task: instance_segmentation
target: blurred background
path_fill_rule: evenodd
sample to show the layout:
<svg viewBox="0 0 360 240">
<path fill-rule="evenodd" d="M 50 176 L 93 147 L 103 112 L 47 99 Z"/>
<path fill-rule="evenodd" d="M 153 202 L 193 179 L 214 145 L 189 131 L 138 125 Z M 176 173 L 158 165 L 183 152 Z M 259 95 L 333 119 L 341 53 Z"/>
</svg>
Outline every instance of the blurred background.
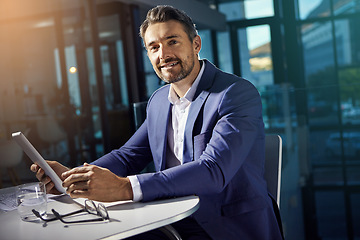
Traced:
<svg viewBox="0 0 360 240">
<path fill-rule="evenodd" d="M 263 102 L 263 113 L 267 134 L 280 134 L 284 140 L 283 155 L 281 201 L 280 207 L 286 238 L 294 240 L 315 239 L 333 240 L 348 239 L 360 239 L 360 21 L 360 0 L 196 0 L 168 1 L 154 0 L 0 0 L 0 188 L 35 180 L 29 169 L 30 161 L 10 139 L 13 131 L 22 131 L 46 159 L 57 160 L 68 166 L 76 166 L 85 162 L 89 162 L 122 145 L 135 130 L 132 103 L 145 101 L 162 83 L 154 73 L 138 35 L 138 29 L 148 10 L 159 4 L 173 5 L 187 12 L 197 25 L 203 44 L 199 57 L 206 58 L 223 70 L 246 78 L 258 88 Z"/>
</svg>

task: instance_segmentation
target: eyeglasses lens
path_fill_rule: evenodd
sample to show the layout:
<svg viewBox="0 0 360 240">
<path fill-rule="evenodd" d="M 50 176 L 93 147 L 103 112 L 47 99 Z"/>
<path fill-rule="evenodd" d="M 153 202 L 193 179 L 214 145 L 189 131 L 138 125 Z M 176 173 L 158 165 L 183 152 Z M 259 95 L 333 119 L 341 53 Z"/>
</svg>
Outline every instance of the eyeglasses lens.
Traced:
<svg viewBox="0 0 360 240">
<path fill-rule="evenodd" d="M 98 212 L 100 216 L 104 219 L 109 219 L 109 217 L 108 212 L 106 208 L 103 204 L 99 204 L 98 207 Z"/>
<path fill-rule="evenodd" d="M 92 201 L 85 201 L 85 207 L 86 211 L 90 212 L 89 213 L 97 215 L 98 211 L 97 212 L 97 208 L 94 202 Z"/>
</svg>

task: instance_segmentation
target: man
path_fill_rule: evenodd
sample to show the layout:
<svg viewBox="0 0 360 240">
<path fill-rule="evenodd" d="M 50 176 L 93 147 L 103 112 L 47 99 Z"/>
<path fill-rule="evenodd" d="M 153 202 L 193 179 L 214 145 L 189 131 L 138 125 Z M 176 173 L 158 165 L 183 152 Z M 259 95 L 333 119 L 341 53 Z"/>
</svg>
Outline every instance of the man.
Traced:
<svg viewBox="0 0 360 240">
<path fill-rule="evenodd" d="M 244 79 L 222 72 L 206 60 L 199 60 L 199 52 L 201 48 L 201 40 L 190 18 L 183 12 L 169 6 L 158 6 L 148 12 L 147 18 L 142 25 L 140 31 L 148 56 L 157 75 L 168 84 L 154 92 L 148 102 L 146 120 L 139 129 L 124 146 L 104 156 L 92 163 L 70 170 L 56 162 L 48 162 L 62 179 L 68 193 L 73 197 L 84 197 L 100 201 L 115 201 L 120 200 L 149 201 L 157 199 L 197 194 L 200 198 L 200 209 L 190 217 L 174 225 L 186 239 L 218 239 L 222 240 L 237 239 L 281 239 L 281 235 L 263 175 L 264 169 L 264 130 L 260 97 L 254 86 Z M 37 173 L 37 177 L 47 184 L 47 190 L 54 193 L 54 185 L 38 166 L 32 165 L 31 170 Z M 138 174 L 150 161 L 154 162 L 156 173 Z"/>
</svg>

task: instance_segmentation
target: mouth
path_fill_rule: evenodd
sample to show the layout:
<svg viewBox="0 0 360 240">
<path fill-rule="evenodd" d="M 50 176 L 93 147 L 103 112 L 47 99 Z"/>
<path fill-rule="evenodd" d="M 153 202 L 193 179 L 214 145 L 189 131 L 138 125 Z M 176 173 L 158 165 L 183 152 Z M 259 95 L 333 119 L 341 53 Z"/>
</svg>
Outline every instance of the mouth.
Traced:
<svg viewBox="0 0 360 240">
<path fill-rule="evenodd" d="M 169 69 L 179 64 L 179 62 L 177 61 L 175 62 L 166 63 L 160 66 L 160 69 Z"/>
</svg>

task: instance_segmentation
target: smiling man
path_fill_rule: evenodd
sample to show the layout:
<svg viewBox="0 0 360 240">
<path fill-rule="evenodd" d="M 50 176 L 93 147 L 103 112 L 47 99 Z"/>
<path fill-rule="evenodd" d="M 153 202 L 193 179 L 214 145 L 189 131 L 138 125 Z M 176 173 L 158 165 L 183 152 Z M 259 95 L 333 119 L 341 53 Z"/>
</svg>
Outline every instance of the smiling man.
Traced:
<svg viewBox="0 0 360 240">
<path fill-rule="evenodd" d="M 154 92 L 148 102 L 146 120 L 139 129 L 124 146 L 107 154 L 94 162 L 71 170 L 55 162 L 48 162 L 62 179 L 68 193 L 73 197 L 84 197 L 95 200 L 104 201 L 129 200 L 146 201 L 197 194 L 200 199 L 200 209 L 191 216 L 173 225 L 185 239 L 216 239 L 223 240 L 240 239 L 251 240 L 282 239 L 279 223 L 276 219 L 271 197 L 268 195 L 266 183 L 263 176 L 264 170 L 264 129 L 261 100 L 258 92 L 250 82 L 236 76 L 222 72 L 207 60 L 199 60 L 201 40 L 192 21 L 184 12 L 169 6 L 158 6 L 149 11 L 140 31 L 148 56 L 157 75 L 168 84 Z M 37 173 L 37 177 L 47 184 L 48 191 L 55 192 L 53 183 L 38 166 L 32 165 L 31 169 Z M 136 239 L 161 239 L 156 230 L 133 238 Z M 150 161 L 154 162 L 156 172 L 139 174 Z"/>
</svg>

